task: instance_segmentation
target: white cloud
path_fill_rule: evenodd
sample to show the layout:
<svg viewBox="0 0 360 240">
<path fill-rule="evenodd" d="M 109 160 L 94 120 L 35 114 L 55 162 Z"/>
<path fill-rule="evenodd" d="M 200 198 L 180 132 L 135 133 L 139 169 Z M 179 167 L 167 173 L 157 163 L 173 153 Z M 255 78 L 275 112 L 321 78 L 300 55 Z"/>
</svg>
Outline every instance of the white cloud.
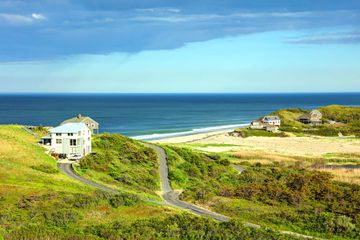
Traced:
<svg viewBox="0 0 360 240">
<path fill-rule="evenodd" d="M 219 15 L 213 14 L 201 14 L 197 15 L 178 15 L 158 16 L 141 16 L 132 18 L 132 20 L 137 21 L 143 22 L 154 21 L 164 22 L 175 23 L 183 22 L 200 21 L 204 21 L 211 20 L 219 18 L 223 18 L 224 17 Z"/>
<path fill-rule="evenodd" d="M 44 15 L 36 13 L 32 13 L 32 18 L 33 18 L 37 20 L 45 20 L 46 18 Z"/>
<path fill-rule="evenodd" d="M 26 15 L 12 14 L 4 13 L 0 13 L 0 23 L 3 22 L 10 24 L 19 25 L 26 24 L 30 24 L 36 21 L 46 20 L 45 19 L 47 18 L 45 16 L 41 14 L 33 13 L 30 16 Z"/>
<path fill-rule="evenodd" d="M 21 15 L 14 14 L 0 13 L 0 22 L 4 22 L 12 24 L 29 24 L 33 22 L 35 20 L 32 17 Z"/>
<path fill-rule="evenodd" d="M 359 43 L 360 41 L 360 32 L 349 32 L 347 33 L 342 33 L 324 34 L 312 36 L 308 36 L 290 39 L 287 43 L 302 44 L 322 44 L 349 43 Z"/>
<path fill-rule="evenodd" d="M 136 11 L 144 12 L 155 13 L 177 13 L 181 12 L 181 10 L 177 8 L 143 8 L 141 9 L 136 9 Z"/>
</svg>

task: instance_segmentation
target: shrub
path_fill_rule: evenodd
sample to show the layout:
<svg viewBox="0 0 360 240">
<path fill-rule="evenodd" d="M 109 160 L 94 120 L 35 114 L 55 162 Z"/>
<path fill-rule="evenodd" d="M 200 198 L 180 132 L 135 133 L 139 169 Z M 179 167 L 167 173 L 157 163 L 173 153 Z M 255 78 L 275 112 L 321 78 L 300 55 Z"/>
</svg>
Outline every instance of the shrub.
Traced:
<svg viewBox="0 0 360 240">
<path fill-rule="evenodd" d="M 219 159 L 219 164 L 223 165 L 224 166 L 229 166 L 230 165 L 230 161 L 227 159 L 221 159 L 220 161 Z"/>
<path fill-rule="evenodd" d="M 117 208 L 121 206 L 132 206 L 137 204 L 140 202 L 140 198 L 137 195 L 125 193 L 121 193 L 116 195 L 115 195 L 109 199 L 109 202 L 112 207 Z"/>
<path fill-rule="evenodd" d="M 76 222 L 80 219 L 80 216 L 76 211 L 67 209 L 63 209 L 53 212 L 45 212 L 44 215 L 45 220 L 47 224 L 52 225 L 58 227 L 67 227 L 67 226 Z"/>
</svg>

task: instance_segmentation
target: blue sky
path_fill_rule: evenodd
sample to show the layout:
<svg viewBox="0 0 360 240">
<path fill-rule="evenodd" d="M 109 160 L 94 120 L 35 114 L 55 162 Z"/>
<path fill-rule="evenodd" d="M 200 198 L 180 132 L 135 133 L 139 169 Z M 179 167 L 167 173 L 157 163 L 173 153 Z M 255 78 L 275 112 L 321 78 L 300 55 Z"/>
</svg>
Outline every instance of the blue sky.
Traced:
<svg viewBox="0 0 360 240">
<path fill-rule="evenodd" d="M 218 0 L 146 1 L 126 0 L 0 0 L 0 92 L 323 92 L 360 91 L 360 1 L 296 0 Z"/>
</svg>

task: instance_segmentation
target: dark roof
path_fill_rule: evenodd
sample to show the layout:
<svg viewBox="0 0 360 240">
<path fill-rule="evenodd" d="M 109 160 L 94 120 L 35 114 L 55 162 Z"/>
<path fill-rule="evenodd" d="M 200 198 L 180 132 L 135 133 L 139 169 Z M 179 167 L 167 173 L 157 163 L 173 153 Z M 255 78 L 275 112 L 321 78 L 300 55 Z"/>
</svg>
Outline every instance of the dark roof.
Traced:
<svg viewBox="0 0 360 240">
<path fill-rule="evenodd" d="M 302 115 L 298 118 L 301 119 L 310 119 L 311 117 L 310 113 L 306 113 Z"/>
<path fill-rule="evenodd" d="M 83 116 L 80 114 L 79 113 L 76 117 L 66 120 L 61 123 L 61 125 L 68 123 L 81 123 L 85 121 L 85 120 L 89 120 L 94 123 L 98 124 L 100 124 L 91 118 L 87 116 Z"/>
<path fill-rule="evenodd" d="M 281 119 L 277 116 L 265 116 L 264 119 L 267 120 L 279 120 Z"/>
</svg>

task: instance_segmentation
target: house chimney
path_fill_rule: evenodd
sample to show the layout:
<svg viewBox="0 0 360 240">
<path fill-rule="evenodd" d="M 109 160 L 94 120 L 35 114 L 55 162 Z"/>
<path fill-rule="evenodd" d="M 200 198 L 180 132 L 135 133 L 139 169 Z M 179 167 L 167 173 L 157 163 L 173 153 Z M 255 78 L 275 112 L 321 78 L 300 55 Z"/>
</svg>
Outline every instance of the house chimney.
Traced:
<svg viewBox="0 0 360 240">
<path fill-rule="evenodd" d="M 77 118 L 80 119 L 82 115 L 80 113 L 79 115 L 78 113 Z"/>
</svg>

